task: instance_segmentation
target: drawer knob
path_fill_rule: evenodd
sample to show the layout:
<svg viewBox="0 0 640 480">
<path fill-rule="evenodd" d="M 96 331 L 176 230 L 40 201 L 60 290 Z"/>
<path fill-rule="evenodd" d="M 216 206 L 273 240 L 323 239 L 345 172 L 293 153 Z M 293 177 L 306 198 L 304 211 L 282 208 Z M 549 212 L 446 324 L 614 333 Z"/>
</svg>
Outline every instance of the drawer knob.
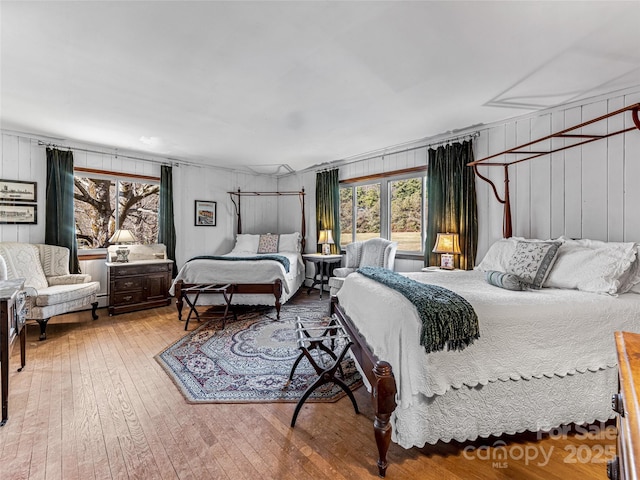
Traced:
<svg viewBox="0 0 640 480">
<path fill-rule="evenodd" d="M 623 399 L 621 395 L 622 394 L 617 393 L 613 395 L 612 396 L 612 409 L 617 413 L 624 417 L 624 408 Z"/>
<path fill-rule="evenodd" d="M 124 285 L 126 287 L 131 287 L 135 284 L 133 282 L 129 281 L 130 282 L 125 282 Z"/>
<path fill-rule="evenodd" d="M 125 296 L 124 295 L 123 300 L 128 301 L 130 301 L 133 297 L 129 295 L 130 296 Z"/>
</svg>

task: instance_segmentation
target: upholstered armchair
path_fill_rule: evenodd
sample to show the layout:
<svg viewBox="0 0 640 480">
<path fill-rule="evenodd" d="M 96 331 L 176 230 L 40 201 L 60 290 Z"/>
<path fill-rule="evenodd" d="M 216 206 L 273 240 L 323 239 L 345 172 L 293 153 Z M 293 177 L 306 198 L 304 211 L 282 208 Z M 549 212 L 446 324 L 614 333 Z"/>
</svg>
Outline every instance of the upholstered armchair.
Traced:
<svg viewBox="0 0 640 480">
<path fill-rule="evenodd" d="M 374 238 L 364 241 L 351 243 L 346 246 L 346 255 L 345 266 L 340 268 L 336 268 L 332 271 L 334 276 L 329 279 L 330 294 L 335 295 L 341 287 L 345 277 L 359 268 L 365 266 L 376 266 L 385 268 L 390 270 L 394 269 L 395 258 L 397 250 L 397 242 L 393 242 L 382 238 Z"/>
<path fill-rule="evenodd" d="M 46 339 L 46 329 L 47 323 L 51 317 L 83 309 L 90 305 L 92 306 L 92 316 L 94 320 L 98 318 L 96 311 L 98 304 L 96 296 L 100 288 L 99 282 L 92 282 L 89 275 L 69 274 L 69 249 L 62 247 L 49 245 L 7 242 L 0 242 L 0 279 L 24 279 L 28 297 L 27 302 L 26 320 L 36 320 L 40 326 L 40 340 Z"/>
</svg>

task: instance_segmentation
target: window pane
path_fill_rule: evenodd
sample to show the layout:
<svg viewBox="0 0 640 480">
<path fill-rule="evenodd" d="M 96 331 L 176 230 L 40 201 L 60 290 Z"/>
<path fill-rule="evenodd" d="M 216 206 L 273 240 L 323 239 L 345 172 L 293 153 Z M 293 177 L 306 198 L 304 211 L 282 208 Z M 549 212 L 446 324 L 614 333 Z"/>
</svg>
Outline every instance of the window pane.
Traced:
<svg viewBox="0 0 640 480">
<path fill-rule="evenodd" d="M 121 181 L 119 184 L 119 195 L 118 224 L 120 229 L 127 229 L 131 231 L 136 239 L 136 243 L 146 244 L 157 243 L 158 233 L 159 185 L 142 183 Z"/>
<path fill-rule="evenodd" d="M 391 196 L 391 212 L 390 216 L 391 222 L 391 240 L 398 243 L 398 250 L 407 251 L 422 251 L 422 223 L 423 215 L 422 196 L 423 181 L 421 177 L 390 182 Z"/>
<path fill-rule="evenodd" d="M 109 232 L 113 233 L 115 224 L 114 218 L 115 204 L 115 181 L 107 179 L 94 179 L 74 176 L 74 208 L 78 249 L 106 248 L 110 237 Z"/>
<path fill-rule="evenodd" d="M 356 225 L 356 240 L 361 241 L 376 237 L 380 237 L 380 184 L 365 185 L 356 187 L 356 206 L 357 210 Z"/>
<path fill-rule="evenodd" d="M 344 187 L 340 189 L 340 229 L 341 235 L 340 242 L 342 246 L 346 245 L 352 242 L 353 228 L 353 187 Z"/>
</svg>

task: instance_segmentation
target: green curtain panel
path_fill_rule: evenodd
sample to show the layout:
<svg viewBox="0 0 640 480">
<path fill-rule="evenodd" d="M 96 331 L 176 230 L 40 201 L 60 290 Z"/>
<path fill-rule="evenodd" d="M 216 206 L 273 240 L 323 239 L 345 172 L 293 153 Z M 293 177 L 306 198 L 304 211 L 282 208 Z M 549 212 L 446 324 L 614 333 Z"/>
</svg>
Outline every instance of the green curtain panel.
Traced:
<svg viewBox="0 0 640 480">
<path fill-rule="evenodd" d="M 340 252 L 340 233 L 339 210 L 340 205 L 339 190 L 339 181 L 338 168 L 333 170 L 318 172 L 316 176 L 316 232 L 327 229 L 332 230 L 332 235 L 335 243 L 331 247 L 331 253 L 335 254 Z M 321 246 L 318 245 L 317 251 L 321 251 Z"/>
<path fill-rule="evenodd" d="M 45 244 L 67 247 L 70 251 L 69 266 L 70 273 L 80 273 L 74 213 L 74 184 L 73 153 L 69 151 L 63 151 L 53 148 L 46 148 L 47 170 L 45 218 Z"/>
<path fill-rule="evenodd" d="M 175 260 L 176 240 L 176 233 L 174 223 L 172 166 L 161 166 L 160 199 L 158 224 L 158 242 L 164 244 L 166 247 L 168 259 L 174 260 L 172 277 L 175 278 L 177 274 L 177 268 Z"/>
<path fill-rule="evenodd" d="M 432 253 L 438 232 L 458 233 L 462 254 L 454 256 L 454 267 L 466 270 L 473 269 L 476 260 L 478 235 L 476 194 L 475 185 L 475 173 L 472 167 L 468 167 L 467 163 L 474 161 L 471 141 L 438 147 L 428 151 L 427 189 L 428 210 L 427 233 L 425 243 L 425 266 L 434 265 L 440 265 L 439 254 Z"/>
</svg>

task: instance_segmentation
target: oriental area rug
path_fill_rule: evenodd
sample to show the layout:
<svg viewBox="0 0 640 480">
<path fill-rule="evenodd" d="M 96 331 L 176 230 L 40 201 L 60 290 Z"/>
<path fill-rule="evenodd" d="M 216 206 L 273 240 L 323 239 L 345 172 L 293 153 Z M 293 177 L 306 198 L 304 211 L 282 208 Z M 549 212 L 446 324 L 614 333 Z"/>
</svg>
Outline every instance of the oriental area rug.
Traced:
<svg viewBox="0 0 640 480">
<path fill-rule="evenodd" d="M 245 403 L 298 402 L 305 390 L 319 377 L 307 358 L 302 359 L 295 371 L 292 381 L 288 382 L 290 371 L 301 351 L 298 347 L 296 333 L 296 316 L 304 320 L 328 320 L 328 302 L 312 301 L 296 304 L 294 300 L 282 306 L 280 320 L 276 320 L 276 312 L 274 307 L 253 307 L 250 311 L 246 308 L 237 310 L 237 319 L 229 318 L 225 328 L 221 329 L 221 320 L 212 320 L 191 332 L 156 356 L 156 360 L 167 372 L 189 403 Z M 315 389 L 307 402 L 334 402 L 346 395 L 344 391 L 332 382 Z M 347 358 L 342 362 L 345 383 L 352 391 L 362 385 L 362 379 L 351 359 Z M 316 361 L 329 362 L 326 353 Z M 318 349 L 312 351 L 314 358 L 318 357 Z"/>
</svg>

